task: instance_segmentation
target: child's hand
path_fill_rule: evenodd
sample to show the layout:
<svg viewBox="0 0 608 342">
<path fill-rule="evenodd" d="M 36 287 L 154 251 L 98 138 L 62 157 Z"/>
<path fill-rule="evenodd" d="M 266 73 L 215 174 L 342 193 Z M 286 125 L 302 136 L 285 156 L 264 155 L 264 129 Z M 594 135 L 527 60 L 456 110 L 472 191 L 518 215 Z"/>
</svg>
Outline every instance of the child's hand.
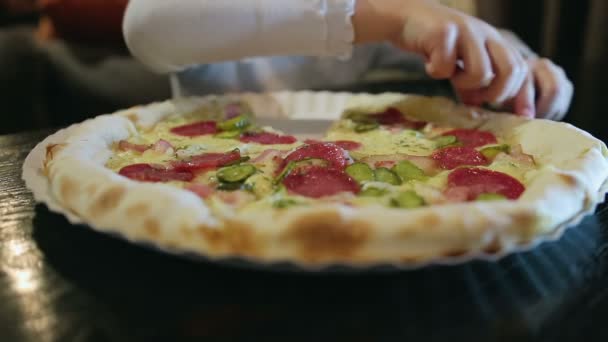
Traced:
<svg viewBox="0 0 608 342">
<path fill-rule="evenodd" d="M 535 117 L 556 120 L 561 120 L 568 111 L 573 95 L 574 88 L 572 83 L 568 78 L 563 69 L 546 58 L 531 57 L 527 61 L 530 71 L 526 79 L 516 95 L 511 99 L 504 103 L 499 103 L 498 108 L 516 113 L 528 117 Z M 459 96 L 464 103 L 472 103 L 478 95 L 479 90 L 471 91 L 460 91 Z"/>
<path fill-rule="evenodd" d="M 450 79 L 458 93 L 463 94 L 463 98 L 468 104 L 475 105 L 486 103 L 504 103 L 514 100 L 517 114 L 531 116 L 535 113 L 534 98 L 534 89 L 530 69 L 520 52 L 501 35 L 495 28 L 480 20 L 431 1 L 423 0 L 359 0 L 354 18 L 356 41 L 390 40 L 402 49 L 420 54 L 426 58 L 426 70 L 431 77 L 439 79 Z M 544 109 L 551 106 L 547 100 L 539 102 L 539 110 L 542 102 Z M 548 75 L 543 79 L 551 79 Z M 535 71 L 534 75 L 541 74 Z M 548 93 L 545 97 L 551 98 Z"/>
<path fill-rule="evenodd" d="M 557 120 L 561 120 L 567 112 L 572 99 L 574 90 L 572 82 L 568 78 L 563 69 L 546 58 L 529 58 L 528 63 L 531 71 L 527 86 L 533 90 L 523 89 L 512 101 L 511 110 L 517 111 L 521 108 L 530 107 L 536 108 L 536 117 Z M 525 94 L 530 92 L 535 95 L 530 96 Z"/>
</svg>

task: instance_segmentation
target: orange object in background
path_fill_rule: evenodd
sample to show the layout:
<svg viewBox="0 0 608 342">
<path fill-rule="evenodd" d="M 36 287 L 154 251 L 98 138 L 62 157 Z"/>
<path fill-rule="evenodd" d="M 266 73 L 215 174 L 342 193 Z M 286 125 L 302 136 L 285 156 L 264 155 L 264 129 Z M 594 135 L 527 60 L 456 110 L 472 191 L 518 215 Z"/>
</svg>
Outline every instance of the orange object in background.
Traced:
<svg viewBox="0 0 608 342">
<path fill-rule="evenodd" d="M 45 38 L 49 38 L 58 37 L 66 40 L 87 43 L 123 44 L 122 27 L 122 21 L 128 0 L 39 0 L 40 7 L 43 17 L 40 30 L 40 34 Z"/>
</svg>

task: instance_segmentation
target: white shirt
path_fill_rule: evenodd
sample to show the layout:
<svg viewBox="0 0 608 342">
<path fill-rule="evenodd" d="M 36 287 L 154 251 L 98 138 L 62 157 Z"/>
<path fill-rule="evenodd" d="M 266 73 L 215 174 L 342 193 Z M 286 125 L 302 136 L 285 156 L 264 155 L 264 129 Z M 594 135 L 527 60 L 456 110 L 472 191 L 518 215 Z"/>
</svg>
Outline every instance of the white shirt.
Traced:
<svg viewBox="0 0 608 342">
<path fill-rule="evenodd" d="M 157 72 L 177 72 L 182 92 L 186 94 L 203 94 L 233 91 L 264 91 L 288 89 L 294 90 L 328 88 L 352 85 L 358 81 L 370 70 L 382 68 L 401 67 L 423 71 L 419 59 L 387 44 L 375 44 L 353 47 L 354 31 L 351 20 L 356 0 L 130 0 L 124 20 L 125 39 L 133 55 Z"/>
</svg>

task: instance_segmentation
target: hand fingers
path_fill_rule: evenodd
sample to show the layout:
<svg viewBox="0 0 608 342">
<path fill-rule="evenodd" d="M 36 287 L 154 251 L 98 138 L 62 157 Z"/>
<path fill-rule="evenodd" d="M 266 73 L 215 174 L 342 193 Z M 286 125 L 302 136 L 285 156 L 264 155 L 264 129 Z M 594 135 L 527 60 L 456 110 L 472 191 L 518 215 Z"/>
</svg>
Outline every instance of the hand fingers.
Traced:
<svg viewBox="0 0 608 342">
<path fill-rule="evenodd" d="M 458 32 L 457 26 L 453 25 L 444 25 L 436 33 L 437 38 L 432 40 L 439 43 L 438 45 L 432 46 L 429 61 L 426 65 L 426 71 L 432 78 L 439 79 L 444 79 L 452 77 L 456 68 Z"/>
<path fill-rule="evenodd" d="M 532 75 L 528 75 L 524 80 L 524 82 L 518 92 L 512 100 L 512 109 L 516 114 L 531 118 L 534 118 L 536 114 L 535 105 L 535 93 L 534 80 Z"/>
<path fill-rule="evenodd" d="M 551 67 L 552 62 L 545 60 L 540 60 L 536 62 L 534 73 L 539 94 L 539 97 L 537 103 L 537 109 L 541 117 L 551 118 L 559 110 L 558 106 L 559 102 L 560 89 L 559 84 L 559 75 Z"/>
<path fill-rule="evenodd" d="M 537 110 L 540 116 L 549 119 L 561 119 L 565 114 L 570 104 L 573 93 L 573 88 L 571 83 L 567 78 L 562 69 L 558 67 L 550 61 L 546 59 L 542 59 L 535 62 L 534 73 L 539 94 L 537 105 Z"/>
<path fill-rule="evenodd" d="M 528 66 L 518 52 L 497 40 L 488 40 L 486 44 L 496 76 L 489 87 L 483 91 L 482 96 L 486 102 L 495 103 L 503 103 L 507 100 L 514 97 L 520 91 L 528 73 Z"/>
<path fill-rule="evenodd" d="M 564 92 L 560 99 L 560 104 L 558 105 L 559 111 L 551 118 L 554 120 L 562 120 L 567 113 L 571 103 L 574 92 L 574 88 L 572 82 L 567 79 L 567 77 L 564 77 Z"/>
<path fill-rule="evenodd" d="M 490 84 L 494 76 L 492 69 L 492 65 L 486 49 L 484 39 L 478 37 L 470 31 L 462 31 L 458 44 L 458 54 L 463 61 L 464 65 L 464 70 L 458 71 L 452 79 L 452 82 L 456 89 L 468 90 L 484 88 Z M 476 99 L 475 104 L 481 104 L 484 99 Z"/>
</svg>

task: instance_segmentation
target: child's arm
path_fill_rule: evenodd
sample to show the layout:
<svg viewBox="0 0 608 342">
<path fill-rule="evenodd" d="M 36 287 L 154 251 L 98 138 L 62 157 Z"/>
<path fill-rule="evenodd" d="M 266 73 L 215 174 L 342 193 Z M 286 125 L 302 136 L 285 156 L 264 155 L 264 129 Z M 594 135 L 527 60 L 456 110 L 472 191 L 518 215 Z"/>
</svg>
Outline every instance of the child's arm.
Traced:
<svg viewBox="0 0 608 342">
<path fill-rule="evenodd" d="M 456 90 L 463 95 L 469 104 L 502 103 L 515 98 L 519 99 L 514 107 L 516 114 L 531 116 L 535 115 L 534 86 L 529 67 L 519 51 L 494 28 L 485 22 L 429 0 L 235 0 L 228 1 L 207 0 L 130 0 L 124 23 L 125 38 L 133 54 L 145 63 L 162 72 L 176 71 L 188 66 L 258 56 L 300 55 L 319 56 L 349 56 L 353 44 L 388 41 L 405 50 L 423 56 L 427 73 L 435 79 L 450 79 Z"/>
<path fill-rule="evenodd" d="M 228 1 L 210 0 L 181 0 L 177 1 L 157 0 L 131 0 L 125 16 L 124 31 L 126 41 L 133 54 L 145 63 L 161 72 L 175 71 L 190 65 L 212 63 L 258 56 L 299 55 L 322 56 L 347 56 L 351 53 L 353 38 L 353 29 L 350 19 L 354 10 L 354 0 L 313 1 L 309 0 L 232 0 Z"/>
</svg>

